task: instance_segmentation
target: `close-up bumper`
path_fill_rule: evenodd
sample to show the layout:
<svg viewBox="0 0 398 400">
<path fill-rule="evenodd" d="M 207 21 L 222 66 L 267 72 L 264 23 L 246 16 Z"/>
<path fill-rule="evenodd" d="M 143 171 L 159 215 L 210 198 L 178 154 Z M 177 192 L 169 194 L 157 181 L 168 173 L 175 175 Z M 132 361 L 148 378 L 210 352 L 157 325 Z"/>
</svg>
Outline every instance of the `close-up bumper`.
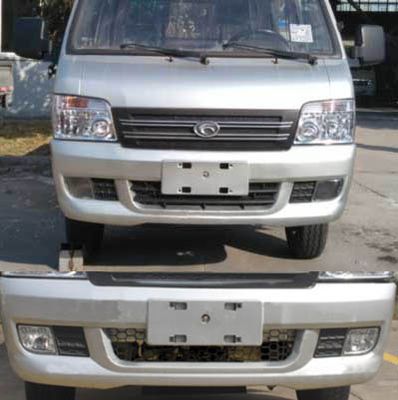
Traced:
<svg viewBox="0 0 398 400">
<path fill-rule="evenodd" d="M 326 223 L 337 219 L 343 212 L 347 199 L 353 169 L 355 154 L 355 145 L 308 146 L 293 146 L 289 151 L 245 152 L 219 152 L 146 150 L 122 148 L 118 143 L 96 143 L 74 142 L 54 140 L 52 146 L 53 169 L 59 203 L 64 214 L 69 218 L 89 222 L 129 226 L 148 223 L 183 224 L 201 224 L 270 225 L 293 226 Z M 196 207 L 191 207 L 184 204 L 180 207 L 168 207 L 160 200 L 158 206 L 147 206 L 137 202 L 132 182 L 159 183 L 162 178 L 162 169 L 165 161 L 213 163 L 248 163 L 248 177 L 250 184 L 262 183 L 275 185 L 275 199 L 266 207 L 245 207 L 239 204 L 236 208 L 226 208 L 221 201 L 216 209 L 208 208 L 203 203 Z M 79 198 L 72 194 L 65 178 L 84 178 L 108 180 L 115 188 L 115 199 L 99 200 L 95 198 Z M 313 198 L 305 202 L 291 201 L 295 183 L 335 181 L 342 183 L 336 196 L 328 200 L 317 200 Z"/>
<path fill-rule="evenodd" d="M 233 288 L 229 289 L 207 288 L 117 286 L 99 285 L 87 279 L 67 279 L 55 276 L 32 278 L 3 276 L 0 281 L 2 313 L 6 342 L 11 365 L 17 374 L 26 381 L 66 386 L 108 388 L 131 385 L 172 386 L 224 386 L 277 385 L 298 389 L 342 386 L 364 382 L 375 375 L 381 363 L 394 307 L 395 285 L 390 283 L 315 283 L 307 287 L 273 288 Z M 297 334 L 290 355 L 282 361 L 216 362 L 125 361 L 116 356 L 110 339 L 104 331 L 109 328 L 147 330 L 149 304 L 154 301 L 167 301 L 175 302 L 194 301 L 205 303 L 215 303 L 224 301 L 257 302 L 261 304 L 263 330 L 295 330 Z M 26 325 L 79 327 L 83 329 L 88 349 L 89 356 L 79 357 L 33 354 L 23 348 L 18 337 L 17 328 L 21 324 Z M 319 344 L 321 330 L 342 328 L 348 329 L 374 327 L 381 329 L 376 346 L 365 355 L 338 356 L 318 358 L 314 356 Z"/>
</svg>

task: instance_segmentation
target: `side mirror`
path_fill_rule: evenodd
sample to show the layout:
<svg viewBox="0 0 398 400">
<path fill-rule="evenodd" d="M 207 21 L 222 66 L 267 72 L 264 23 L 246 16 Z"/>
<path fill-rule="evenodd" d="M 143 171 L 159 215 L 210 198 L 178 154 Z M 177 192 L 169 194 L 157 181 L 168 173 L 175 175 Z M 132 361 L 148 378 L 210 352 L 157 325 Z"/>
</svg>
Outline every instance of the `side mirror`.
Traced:
<svg viewBox="0 0 398 400">
<path fill-rule="evenodd" d="M 383 27 L 375 25 L 360 25 L 356 33 L 355 54 L 355 58 L 359 59 L 361 65 L 375 65 L 383 63 L 386 57 L 386 41 Z"/>
<path fill-rule="evenodd" d="M 15 53 L 22 57 L 38 60 L 43 59 L 45 55 L 50 53 L 51 47 L 51 43 L 49 39 L 45 21 L 41 18 L 35 17 L 30 17 L 28 18 L 21 18 L 17 19 L 14 29 L 14 49 Z"/>
</svg>

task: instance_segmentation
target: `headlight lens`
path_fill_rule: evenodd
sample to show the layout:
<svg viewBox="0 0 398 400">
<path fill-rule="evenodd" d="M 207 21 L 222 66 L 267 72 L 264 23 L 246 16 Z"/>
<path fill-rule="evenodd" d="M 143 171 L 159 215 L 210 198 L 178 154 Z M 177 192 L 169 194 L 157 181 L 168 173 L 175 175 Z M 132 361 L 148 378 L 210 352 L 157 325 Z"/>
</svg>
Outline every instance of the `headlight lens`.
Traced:
<svg viewBox="0 0 398 400">
<path fill-rule="evenodd" d="M 53 99 L 53 120 L 54 138 L 59 139 L 102 141 L 113 142 L 117 140 L 110 106 L 105 100 L 88 98 L 75 96 L 69 96 L 55 95 Z"/>
<path fill-rule="evenodd" d="M 334 101 L 315 102 L 304 105 L 301 112 L 295 140 L 295 144 L 323 144 L 346 143 L 352 143 L 354 140 L 355 114 L 355 105 L 354 100 L 332 100 Z"/>
</svg>

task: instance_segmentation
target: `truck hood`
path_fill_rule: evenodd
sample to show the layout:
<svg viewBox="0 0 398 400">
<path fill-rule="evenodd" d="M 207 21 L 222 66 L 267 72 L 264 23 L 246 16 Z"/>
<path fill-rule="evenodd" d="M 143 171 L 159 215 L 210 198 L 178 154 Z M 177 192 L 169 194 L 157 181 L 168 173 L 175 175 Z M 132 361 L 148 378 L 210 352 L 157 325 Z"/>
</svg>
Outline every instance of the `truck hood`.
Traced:
<svg viewBox="0 0 398 400">
<path fill-rule="evenodd" d="M 72 94 L 106 99 L 113 107 L 168 108 L 211 109 L 241 109 L 296 110 L 301 108 L 303 104 L 312 101 L 339 98 L 353 98 L 353 92 L 349 69 L 345 60 L 319 60 L 318 65 L 312 66 L 303 60 L 281 60 L 276 64 L 270 59 L 210 59 L 210 64 L 206 66 L 193 59 L 176 59 L 170 62 L 161 57 L 93 56 L 63 56 L 60 65 L 55 89 L 56 93 Z"/>
</svg>

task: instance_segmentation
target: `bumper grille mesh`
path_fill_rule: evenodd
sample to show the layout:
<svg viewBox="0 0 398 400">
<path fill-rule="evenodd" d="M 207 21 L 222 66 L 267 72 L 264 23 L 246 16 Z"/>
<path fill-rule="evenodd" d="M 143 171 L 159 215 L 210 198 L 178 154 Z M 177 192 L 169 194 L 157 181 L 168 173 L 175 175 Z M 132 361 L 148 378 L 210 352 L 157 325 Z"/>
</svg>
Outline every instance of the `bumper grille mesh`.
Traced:
<svg viewBox="0 0 398 400">
<path fill-rule="evenodd" d="M 270 183 L 262 182 L 250 183 L 249 192 L 249 196 L 203 196 L 185 195 L 181 196 L 177 195 L 165 195 L 161 193 L 161 182 L 134 181 L 131 188 L 135 195 L 134 200 L 136 203 L 146 208 L 152 208 L 174 210 L 188 209 L 193 210 L 205 210 L 209 211 L 216 210 L 263 210 L 271 207 L 275 204 L 280 187 L 280 183 Z"/>
<path fill-rule="evenodd" d="M 341 328 L 334 328 L 330 329 L 322 329 L 320 332 L 317 347 L 314 356 L 315 358 L 332 357 L 337 357 L 342 355 L 343 350 L 346 337 L 347 333 L 347 329 Z"/>
<path fill-rule="evenodd" d="M 307 182 L 295 182 L 293 188 L 292 193 L 290 199 L 290 203 L 307 203 L 312 201 L 313 199 L 316 186 L 316 182 L 314 181 L 311 181 Z"/>
<path fill-rule="evenodd" d="M 95 200 L 116 201 L 118 200 L 118 198 L 114 181 L 110 179 L 92 179 L 92 183 L 94 195 Z"/>
<path fill-rule="evenodd" d="M 133 362 L 141 361 L 172 362 L 255 362 L 266 361 L 271 362 L 284 361 L 291 355 L 296 338 L 296 330 L 273 330 L 265 331 L 263 335 L 263 342 L 261 346 L 150 346 L 145 341 L 145 331 L 133 329 L 119 329 L 112 328 L 104 330 L 111 341 L 115 355 L 121 360 Z"/>
</svg>

